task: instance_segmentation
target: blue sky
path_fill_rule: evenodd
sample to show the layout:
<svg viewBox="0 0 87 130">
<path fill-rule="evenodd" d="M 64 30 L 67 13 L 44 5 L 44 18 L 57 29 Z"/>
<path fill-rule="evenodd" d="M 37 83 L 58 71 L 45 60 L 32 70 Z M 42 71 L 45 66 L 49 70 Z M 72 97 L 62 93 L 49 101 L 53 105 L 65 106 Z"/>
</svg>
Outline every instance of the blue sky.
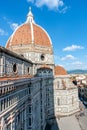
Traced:
<svg viewBox="0 0 87 130">
<path fill-rule="evenodd" d="M 9 37 L 15 29 L 17 27 L 21 24 L 26 21 L 26 16 L 28 12 L 30 5 L 32 8 L 32 10 L 34 17 L 35 22 L 41 26 L 47 31 L 50 36 L 52 40 L 54 50 L 54 54 L 55 64 L 62 65 L 66 70 L 77 69 L 87 69 L 87 22 L 87 0 L 1 0 L 0 3 L 0 45 L 5 46 L 6 42 L 7 41 Z"/>
</svg>

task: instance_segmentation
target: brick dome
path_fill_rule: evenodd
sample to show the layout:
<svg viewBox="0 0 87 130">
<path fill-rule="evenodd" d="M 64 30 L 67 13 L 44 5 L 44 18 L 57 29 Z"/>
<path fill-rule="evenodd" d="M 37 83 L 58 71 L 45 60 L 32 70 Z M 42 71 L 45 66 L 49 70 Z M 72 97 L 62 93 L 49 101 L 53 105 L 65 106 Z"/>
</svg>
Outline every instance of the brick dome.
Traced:
<svg viewBox="0 0 87 130">
<path fill-rule="evenodd" d="M 36 24 L 35 23 L 33 19 L 33 16 L 31 11 L 28 12 L 30 13 L 28 13 L 26 22 L 17 28 L 13 34 L 11 36 L 7 42 L 6 47 L 7 48 L 9 48 L 11 46 L 24 45 L 33 44 L 45 47 L 49 47 L 53 46 L 51 44 L 51 40 L 49 36 L 45 30 L 43 28 Z"/>
<path fill-rule="evenodd" d="M 61 66 L 55 66 L 54 69 L 55 76 L 63 75 L 67 75 L 67 73 L 65 69 Z"/>
</svg>

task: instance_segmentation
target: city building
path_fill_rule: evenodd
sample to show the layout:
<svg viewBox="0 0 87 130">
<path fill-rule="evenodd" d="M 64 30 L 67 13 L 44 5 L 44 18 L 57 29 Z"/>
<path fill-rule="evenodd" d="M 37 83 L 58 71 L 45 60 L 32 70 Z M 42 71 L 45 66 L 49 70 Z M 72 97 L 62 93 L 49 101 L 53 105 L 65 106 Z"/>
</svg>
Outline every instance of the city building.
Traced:
<svg viewBox="0 0 87 130">
<path fill-rule="evenodd" d="M 75 75 L 73 82 L 75 85 L 75 82 L 78 88 L 78 94 L 80 99 L 83 103 L 83 104 L 87 106 L 87 75 L 85 73 L 84 75 L 78 74 L 80 75 Z"/>
<path fill-rule="evenodd" d="M 51 39 L 46 31 L 40 26 L 35 23 L 33 15 L 30 8 L 27 18 L 26 22 L 19 26 L 13 33 L 8 40 L 6 44 L 6 48 L 2 47 L 0 47 L 0 130 L 45 130 L 45 127 L 47 123 L 51 123 L 57 118 L 60 116 L 66 116 L 75 113 L 80 110 L 79 109 L 78 90 L 77 88 L 72 82 L 69 76 L 64 68 L 60 66 L 55 66 L 54 59 L 54 57 L 52 43 Z"/>
</svg>

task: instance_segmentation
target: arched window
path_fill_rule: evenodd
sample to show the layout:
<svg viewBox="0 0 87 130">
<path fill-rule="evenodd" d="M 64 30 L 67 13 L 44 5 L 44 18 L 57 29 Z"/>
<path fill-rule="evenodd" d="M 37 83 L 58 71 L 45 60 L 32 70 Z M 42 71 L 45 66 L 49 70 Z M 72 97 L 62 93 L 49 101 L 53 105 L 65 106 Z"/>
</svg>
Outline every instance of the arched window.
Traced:
<svg viewBox="0 0 87 130">
<path fill-rule="evenodd" d="M 2 89 L 0 89 L 0 94 L 2 94 Z"/>
<path fill-rule="evenodd" d="M 14 64 L 13 65 L 13 71 L 14 73 L 17 72 L 17 67 L 16 63 Z"/>
<path fill-rule="evenodd" d="M 32 120 L 31 122 L 31 117 L 29 117 L 29 126 L 31 126 Z"/>
<path fill-rule="evenodd" d="M 30 70 L 29 67 L 27 69 L 29 75 Z"/>
</svg>

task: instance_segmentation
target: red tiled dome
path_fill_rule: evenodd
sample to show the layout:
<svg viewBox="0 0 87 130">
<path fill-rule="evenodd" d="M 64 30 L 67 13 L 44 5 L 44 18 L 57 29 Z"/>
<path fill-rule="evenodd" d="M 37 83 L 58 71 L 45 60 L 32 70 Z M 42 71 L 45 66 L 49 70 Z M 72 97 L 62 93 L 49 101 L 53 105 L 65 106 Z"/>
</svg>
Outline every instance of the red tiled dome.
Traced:
<svg viewBox="0 0 87 130">
<path fill-rule="evenodd" d="M 67 75 L 67 73 L 65 69 L 63 67 L 59 66 L 55 66 L 54 71 L 54 72 L 56 76 L 61 75 Z"/>
<path fill-rule="evenodd" d="M 34 43 L 34 44 L 46 47 L 50 47 L 51 45 L 51 41 L 48 35 L 45 30 L 36 24 L 32 23 L 32 25 L 31 27 L 31 23 L 26 23 L 22 25 L 18 27 L 18 28 L 12 35 L 7 42 L 6 47 L 7 48 L 9 48 L 9 46 L 22 45 L 20 44 L 27 45 L 25 44 L 30 44 Z M 33 40 L 32 38 L 33 36 Z"/>
<path fill-rule="evenodd" d="M 12 34 L 12 35 L 8 41 L 6 47 L 8 48 L 11 44 L 13 46 L 21 44 L 27 44 L 31 43 L 31 34 L 30 25 L 29 24 L 25 24 L 21 26 Z"/>
<path fill-rule="evenodd" d="M 50 38 L 46 31 L 41 27 L 39 25 L 35 24 L 33 15 L 31 11 L 31 8 L 29 8 L 29 13 L 28 13 L 26 22 L 17 28 L 13 34 L 11 36 L 7 42 L 6 47 L 7 48 L 11 47 L 9 46 L 25 45 L 33 44 L 38 45 L 44 47 L 52 47 L 51 39 Z"/>
</svg>

